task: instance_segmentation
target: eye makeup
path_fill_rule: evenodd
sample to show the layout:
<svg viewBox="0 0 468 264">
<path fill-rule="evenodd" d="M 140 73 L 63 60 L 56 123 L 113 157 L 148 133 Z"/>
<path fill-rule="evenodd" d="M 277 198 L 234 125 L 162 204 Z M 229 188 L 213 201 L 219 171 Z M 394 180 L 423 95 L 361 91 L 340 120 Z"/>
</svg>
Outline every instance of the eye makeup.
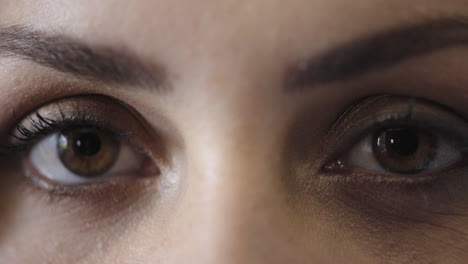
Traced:
<svg viewBox="0 0 468 264">
<path fill-rule="evenodd" d="M 125 186 L 120 190 L 131 189 L 131 185 L 144 178 L 150 179 L 159 175 L 160 165 L 164 163 L 165 154 L 162 145 L 152 131 L 134 111 L 122 103 L 108 97 L 97 95 L 88 95 L 70 97 L 58 100 L 40 107 L 25 117 L 11 130 L 9 139 L 3 146 L 4 153 L 19 153 L 23 162 L 24 174 L 38 187 L 60 196 L 82 196 L 89 198 L 97 195 L 111 192 L 113 196 L 118 195 L 119 186 Z M 107 169 L 92 177 L 79 176 L 75 173 L 86 172 L 102 163 L 102 157 L 108 157 L 113 150 L 123 153 L 123 160 L 117 157 L 109 162 Z M 63 159 L 59 154 L 64 147 L 60 137 L 52 137 L 56 133 L 64 133 L 71 136 L 78 135 L 78 137 L 68 137 L 73 139 L 66 151 L 67 157 L 66 161 L 74 161 L 74 171 L 70 171 L 64 164 Z M 135 160 L 140 165 L 129 167 L 123 172 L 124 168 L 122 164 L 131 160 Z M 116 143 L 124 147 L 113 148 Z M 75 182 L 78 184 L 65 184 L 65 182 L 71 183 Z M 135 167 L 132 172 L 127 169 Z M 41 148 L 38 153 L 37 147 Z"/>
<path fill-rule="evenodd" d="M 468 145 L 468 125 L 466 113 L 467 109 L 460 108 L 454 109 L 423 98 L 394 95 L 376 95 L 349 102 L 348 107 L 334 115 L 335 120 L 330 118 L 330 125 L 322 130 L 316 129 L 314 121 L 317 117 L 306 112 L 298 118 L 289 135 L 288 150 L 284 155 L 288 162 L 285 175 L 291 207 L 306 219 L 304 225 L 311 229 L 315 230 L 317 222 L 324 223 L 325 228 L 330 227 L 330 232 L 362 246 L 367 249 L 375 249 L 378 254 L 389 248 L 395 249 L 398 253 L 406 250 L 404 242 L 414 238 L 417 242 L 428 233 L 437 238 L 441 235 L 450 236 L 455 242 L 465 238 L 468 207 L 468 153 L 466 149 Z M 429 133 L 449 144 L 450 148 L 463 153 L 463 158 L 454 163 L 441 164 L 417 173 L 405 174 L 375 169 L 378 167 L 362 167 L 368 162 L 361 164 L 350 163 L 352 156 L 352 149 L 367 139 L 374 137 L 380 130 L 395 127 L 413 127 Z M 437 244 L 435 240 L 429 239 L 427 243 Z"/>
<path fill-rule="evenodd" d="M 419 133 L 418 135 L 426 135 L 426 141 L 421 141 L 419 145 L 413 147 L 423 147 L 422 143 L 427 142 L 429 134 L 441 138 L 443 138 L 448 147 L 452 147 L 464 155 L 467 155 L 468 143 L 468 123 L 465 119 L 455 112 L 444 107 L 421 99 L 387 96 L 378 96 L 365 100 L 360 104 L 350 108 L 335 124 L 327 138 L 343 138 L 338 145 L 329 146 L 333 151 L 333 155 L 339 157 L 334 161 L 329 162 L 323 166 L 325 172 L 333 173 L 334 169 L 343 169 L 340 173 L 346 173 L 346 164 L 357 154 L 356 152 L 347 154 L 342 152 L 349 151 L 353 144 L 363 139 L 370 141 L 378 141 L 373 135 L 381 133 L 384 129 L 391 130 L 394 128 L 408 128 L 407 130 Z M 418 143 L 416 138 L 416 142 L 408 141 L 402 143 L 401 147 L 408 147 L 413 143 Z M 369 146 L 364 151 L 371 153 L 377 150 Z"/>
<path fill-rule="evenodd" d="M 464 201 L 468 201 L 468 150 L 468 123 L 462 116 L 447 108 L 422 99 L 384 95 L 368 98 L 353 106 L 340 117 L 326 137 L 324 149 L 328 149 L 329 154 L 323 163 L 317 176 L 328 197 L 332 193 L 338 197 L 340 201 L 360 207 L 367 205 L 373 207 L 388 210 L 401 214 L 421 212 L 457 212 L 468 210 L 468 206 L 464 206 Z M 372 147 L 364 147 L 359 151 L 366 151 L 366 155 L 360 155 L 352 149 L 364 139 L 375 140 L 374 136 L 369 136 L 385 128 L 393 127 L 413 127 L 434 135 L 441 139 L 448 147 L 441 149 L 459 152 L 459 156 L 454 155 L 454 163 L 438 163 L 429 169 L 407 174 L 387 170 L 376 163 Z M 354 161 L 363 157 L 370 157 L 357 166 Z M 421 147 L 424 141 L 418 141 Z M 375 162 L 370 167 L 368 162 Z"/>
</svg>

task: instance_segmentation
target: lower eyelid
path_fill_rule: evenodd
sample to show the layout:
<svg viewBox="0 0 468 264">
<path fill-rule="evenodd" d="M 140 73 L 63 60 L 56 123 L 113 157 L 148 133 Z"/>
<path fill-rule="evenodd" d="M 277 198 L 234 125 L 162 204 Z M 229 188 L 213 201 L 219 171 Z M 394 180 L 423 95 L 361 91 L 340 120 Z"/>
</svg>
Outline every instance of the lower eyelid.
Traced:
<svg viewBox="0 0 468 264">
<path fill-rule="evenodd" d="M 411 213 L 418 213 L 418 210 L 425 211 L 457 211 L 462 207 L 468 209 L 466 205 L 468 198 L 466 191 L 468 188 L 468 166 L 456 168 L 442 173 L 434 174 L 429 180 L 427 176 L 420 180 L 416 179 L 413 181 L 390 181 L 360 180 L 350 175 L 351 179 L 348 181 L 342 179 L 333 183 L 334 193 L 339 196 L 344 196 L 340 200 L 346 201 L 349 196 L 356 198 L 362 199 L 362 205 L 368 204 L 373 206 L 397 210 L 407 214 L 409 209 L 414 211 Z"/>
</svg>

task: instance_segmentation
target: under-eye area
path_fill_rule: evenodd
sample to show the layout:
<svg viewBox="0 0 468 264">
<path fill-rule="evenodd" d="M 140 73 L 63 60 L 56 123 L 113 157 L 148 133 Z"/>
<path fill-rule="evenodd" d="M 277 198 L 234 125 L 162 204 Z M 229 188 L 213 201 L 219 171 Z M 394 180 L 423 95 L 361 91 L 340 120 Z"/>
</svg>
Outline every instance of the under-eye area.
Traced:
<svg viewBox="0 0 468 264">
<path fill-rule="evenodd" d="M 334 142 L 331 147 L 334 158 L 325 161 L 321 170 L 321 181 L 330 183 L 331 188 L 349 198 L 348 202 L 399 214 L 405 216 L 416 214 L 444 213 L 463 214 L 467 209 L 465 204 L 468 199 L 466 192 L 468 185 L 468 124 L 465 118 L 452 109 L 427 100 L 409 97 L 383 95 L 367 98 L 354 105 L 343 114 L 333 127 L 328 142 Z"/>
</svg>

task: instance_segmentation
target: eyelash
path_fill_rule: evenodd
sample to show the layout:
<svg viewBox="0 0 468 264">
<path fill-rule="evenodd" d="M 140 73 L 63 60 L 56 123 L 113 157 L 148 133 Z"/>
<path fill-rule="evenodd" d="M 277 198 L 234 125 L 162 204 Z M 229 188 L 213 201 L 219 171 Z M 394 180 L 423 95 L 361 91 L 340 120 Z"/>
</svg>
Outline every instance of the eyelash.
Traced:
<svg viewBox="0 0 468 264">
<path fill-rule="evenodd" d="M 65 130 L 70 130 L 84 127 L 91 128 L 102 131 L 111 131 L 118 140 L 126 140 L 131 136 L 132 132 L 124 132 L 118 129 L 109 122 L 103 120 L 99 120 L 81 111 L 75 111 L 77 114 L 71 118 L 65 117 L 62 113 L 58 119 L 54 119 L 43 116 L 38 112 L 34 113 L 25 120 L 14 127 L 9 134 L 11 139 L 9 143 L 1 146 L 2 152 L 6 154 L 25 151 L 35 142 L 48 135 Z M 27 123 L 31 127 L 29 129 Z"/>
</svg>

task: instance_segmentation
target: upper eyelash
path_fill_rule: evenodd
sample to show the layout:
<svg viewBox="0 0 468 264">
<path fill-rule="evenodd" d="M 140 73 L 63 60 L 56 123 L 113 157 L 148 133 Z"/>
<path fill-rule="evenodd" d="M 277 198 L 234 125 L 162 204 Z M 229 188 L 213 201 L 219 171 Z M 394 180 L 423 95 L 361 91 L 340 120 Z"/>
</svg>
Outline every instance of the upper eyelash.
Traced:
<svg viewBox="0 0 468 264">
<path fill-rule="evenodd" d="M 57 120 L 53 120 L 42 116 L 39 112 L 35 112 L 35 116 L 37 120 L 31 117 L 29 121 L 34 130 L 28 128 L 21 123 L 16 126 L 15 129 L 21 136 L 16 135 L 13 131 L 10 132 L 10 136 L 20 141 L 29 141 L 33 139 L 42 135 L 48 129 L 55 126 L 58 122 Z"/>
<path fill-rule="evenodd" d="M 48 134 L 51 130 L 55 129 L 60 122 L 59 120 L 53 120 L 42 116 L 39 112 L 35 112 L 34 117 L 28 117 L 28 121 L 34 129 L 31 129 L 27 127 L 21 122 L 14 127 L 14 129 L 9 132 L 10 141 L 15 141 L 0 146 L 1 153 L 6 154 L 13 152 L 19 152 L 24 151 L 28 147 L 30 143 Z"/>
<path fill-rule="evenodd" d="M 410 126 L 432 131 L 447 138 L 462 154 L 468 158 L 468 137 L 456 132 L 451 128 L 438 125 L 435 120 L 422 120 L 416 117 L 414 109 L 418 99 L 416 98 L 411 98 L 407 105 L 407 109 L 403 111 L 396 111 L 383 114 L 373 114 L 365 128 L 359 128 L 357 132 L 354 133 L 346 143 L 339 147 L 334 152 L 333 157 L 339 157 L 356 143 L 370 135 L 375 133 L 379 130 L 396 125 Z M 353 115 L 355 110 L 359 105 L 359 102 L 357 105 L 353 105 L 351 110 L 348 109 L 335 123 L 328 136 L 329 137 L 336 137 L 341 129 L 337 129 L 343 124 L 347 124 Z M 452 109 L 444 107 L 443 109 L 454 115 L 467 123 L 467 119 Z M 375 98 L 370 98 L 366 100 L 377 100 L 388 96 L 379 96 Z M 322 168 L 326 166 L 327 162 L 322 164 Z M 324 141 L 328 143 L 328 139 Z"/>
<path fill-rule="evenodd" d="M 80 128 L 84 127 L 110 131 L 114 133 L 116 137 L 123 139 L 131 136 L 132 132 L 123 132 L 117 129 L 108 122 L 102 120 L 98 120 L 86 114 L 78 112 L 78 114 L 70 118 L 61 113 L 59 119 L 54 119 L 43 116 L 38 112 L 36 112 L 25 119 L 15 126 L 9 133 L 12 142 L 10 142 L 4 145 L 0 146 L 0 152 L 5 154 L 13 152 L 21 152 L 29 148 L 30 145 L 36 141 L 52 133 L 58 132 L 63 130 L 70 129 Z M 29 122 L 31 129 L 23 123 Z"/>
</svg>

